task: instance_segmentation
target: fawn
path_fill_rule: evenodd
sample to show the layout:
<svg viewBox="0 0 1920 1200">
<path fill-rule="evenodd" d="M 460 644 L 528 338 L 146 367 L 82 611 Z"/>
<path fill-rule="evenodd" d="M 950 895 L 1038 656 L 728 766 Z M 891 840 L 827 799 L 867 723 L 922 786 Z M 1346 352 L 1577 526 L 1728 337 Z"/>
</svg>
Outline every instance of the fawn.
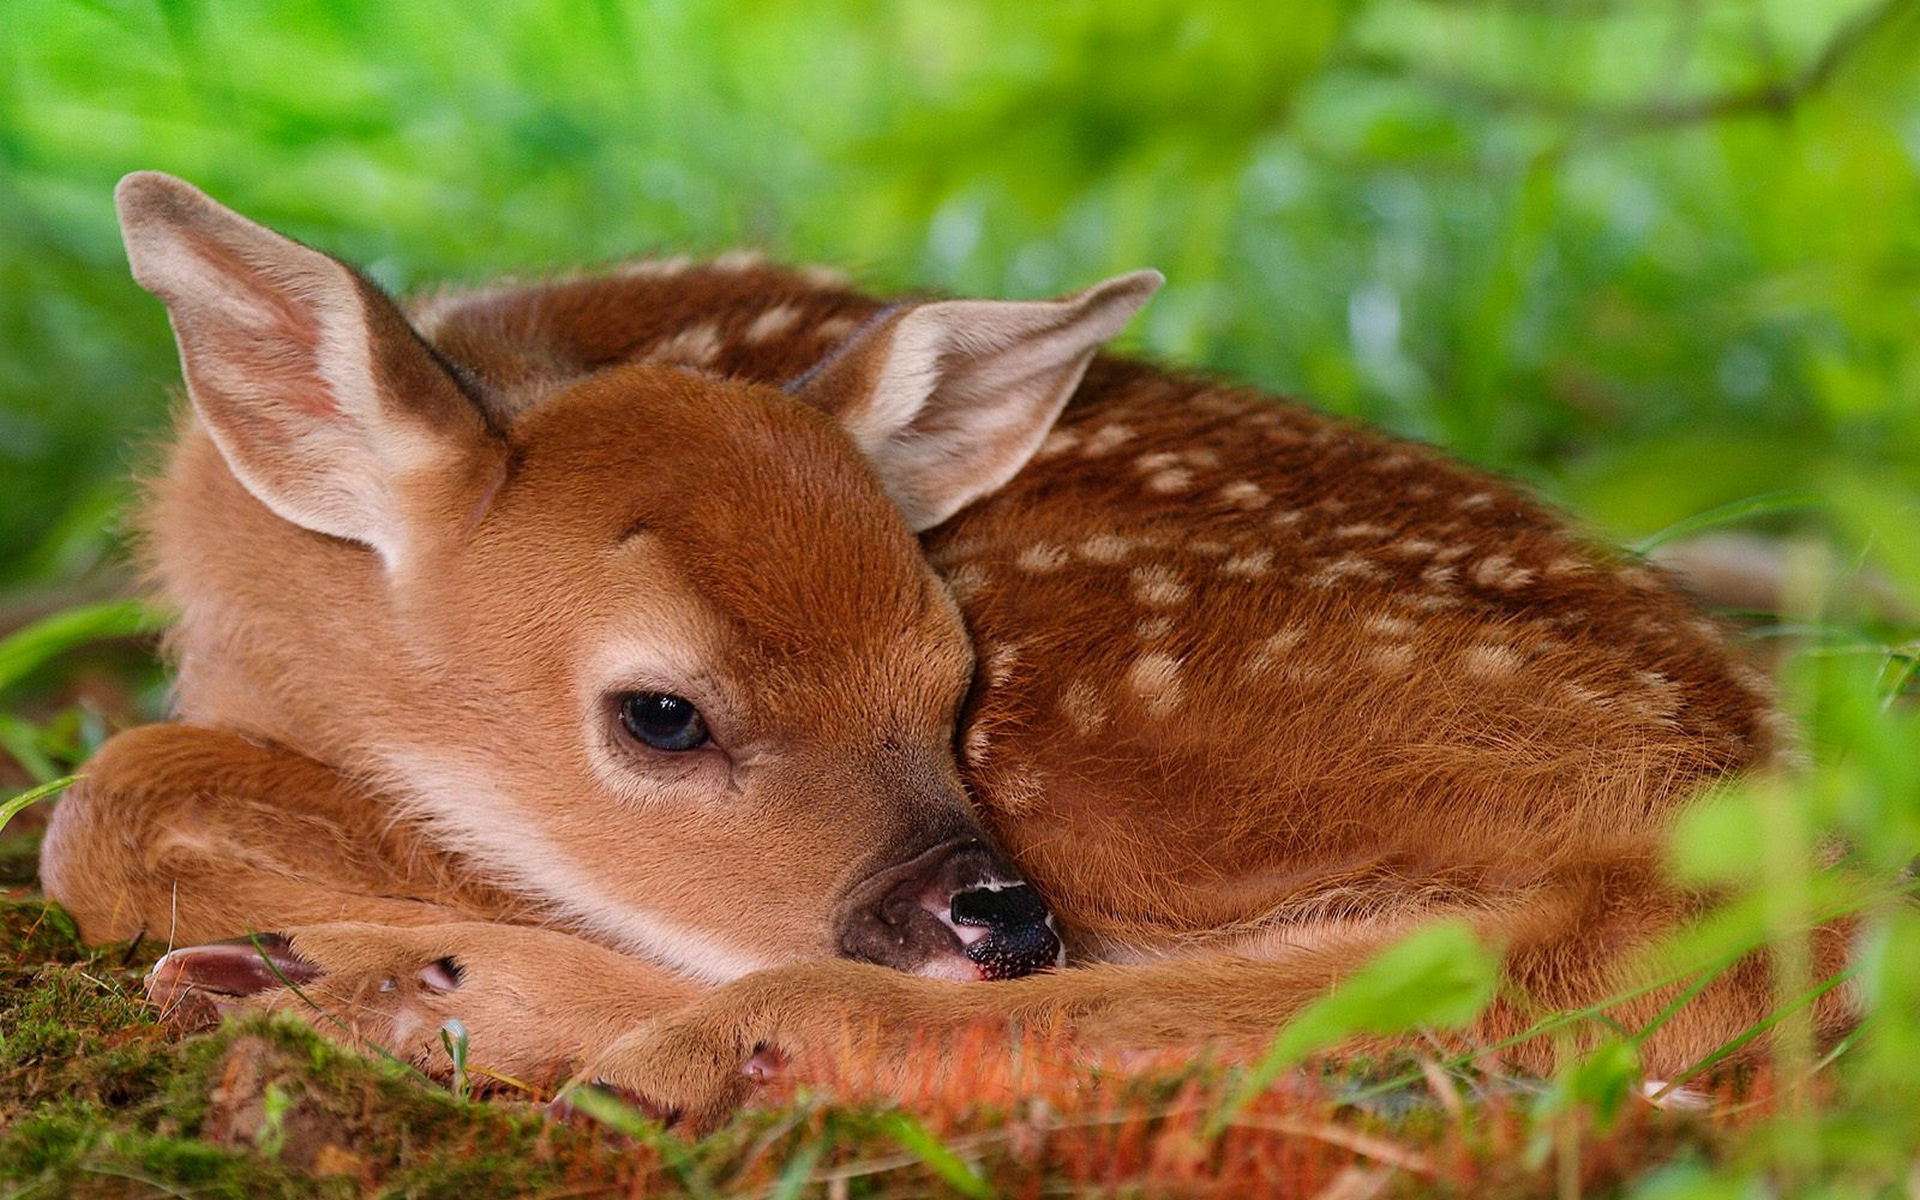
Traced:
<svg viewBox="0 0 1920 1200">
<path fill-rule="evenodd" d="M 151 574 L 177 613 L 178 722 L 120 734 L 58 808 L 42 855 L 45 884 L 94 940 L 145 934 L 180 944 L 149 977 L 155 994 L 317 1013 L 422 1064 L 437 1062 L 440 1024 L 461 1018 L 477 1061 L 507 1073 L 574 1068 L 687 1112 L 725 1104 L 758 1047 L 800 1047 L 861 1014 L 883 1018 L 882 1038 L 1010 1019 L 1119 1043 L 1259 1033 L 1419 922 L 1455 915 L 1500 949 L 1508 978 L 1546 1006 L 1612 996 L 1633 954 L 1704 903 L 1661 879 L 1661 831 L 1697 788 L 1779 759 L 1786 734 L 1760 678 L 1664 575 L 1592 541 L 1508 484 L 1413 445 L 1257 393 L 1098 352 L 1160 284 L 1152 271 L 1125 275 L 1061 300 L 880 303 L 820 270 L 785 270 L 748 256 L 640 261 L 604 274 L 442 295 L 404 312 L 345 264 L 239 217 L 179 180 L 143 172 L 116 192 L 134 277 L 168 306 L 191 399 L 142 515 Z M 1758 957 L 1723 974 L 1643 1046 L 1655 1074 L 1690 1062 L 1768 1012 L 1771 982 Z M 1677 986 L 1621 1003 L 1616 1020 L 1646 1021 Z M 1815 936 L 1821 966 L 1844 958 L 1844 929 Z M 1512 1034 L 1520 1016 L 1496 1005 L 1482 1032 Z M 1838 992 L 1817 1013 L 1823 1030 L 1848 1019 Z"/>
</svg>

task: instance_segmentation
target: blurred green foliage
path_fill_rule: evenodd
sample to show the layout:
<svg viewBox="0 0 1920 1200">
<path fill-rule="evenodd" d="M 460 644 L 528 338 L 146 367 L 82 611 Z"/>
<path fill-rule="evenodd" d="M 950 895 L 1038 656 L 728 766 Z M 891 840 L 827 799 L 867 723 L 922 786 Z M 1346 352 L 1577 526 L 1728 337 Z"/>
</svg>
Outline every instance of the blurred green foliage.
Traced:
<svg viewBox="0 0 1920 1200">
<path fill-rule="evenodd" d="M 111 182 L 138 166 L 181 173 L 248 213 L 360 262 L 393 289 L 613 258 L 657 246 L 715 248 L 743 242 L 859 268 L 875 284 L 1016 295 L 1058 291 L 1126 266 L 1160 265 L 1172 279 L 1136 338 L 1151 353 L 1223 370 L 1429 439 L 1530 478 L 1617 534 L 1641 534 L 1720 502 L 1867 471 L 1920 485 L 1920 12 L 1909 0 L 1289 0 L 1285 3 L 699 0 L 644 5 L 602 0 L 371 1 L 9 0 L 0 46 L 0 582 L 70 578 L 98 558 L 138 438 L 159 427 L 175 369 L 161 309 L 127 280 L 110 213 Z"/>
<path fill-rule="evenodd" d="M 1920 0 L 975 0 L 509 0 L 481 5 L 447 0 L 8 0 L 0 13 L 0 626 L 14 684 L 73 659 L 73 639 L 147 629 L 141 609 L 73 604 L 115 584 L 116 514 L 178 376 L 162 310 L 127 278 L 109 203 L 115 178 L 146 166 L 185 175 L 244 212 L 358 262 L 395 291 L 613 259 L 653 248 L 710 250 L 744 243 L 853 268 L 876 286 L 1020 296 L 1059 291 L 1134 265 L 1159 265 L 1171 278 L 1132 336 L 1134 349 L 1243 377 L 1426 439 L 1527 479 L 1622 539 L 1737 520 L 1813 534 L 1789 562 L 1790 632 L 1806 640 L 1785 673 L 1815 767 L 1799 780 L 1733 792 L 1691 815 L 1675 852 L 1682 872 L 1728 890 L 1728 907 L 1680 948 L 1702 962 L 1766 941 L 1780 966 L 1782 1023 L 1766 1030 L 1789 1069 L 1823 1070 L 1790 1013 L 1823 982 L 1796 975 L 1804 926 L 1840 903 L 1866 912 L 1856 986 L 1875 1012 L 1816 1112 L 1789 1104 L 1713 1172 L 1689 1163 L 1647 1180 L 1644 1196 L 1877 1195 L 1910 1184 L 1920 1092 L 1920 914 L 1887 884 L 1920 850 L 1920 730 L 1912 700 L 1920 642 L 1884 614 L 1920 612 Z M 1541 1129 L 1558 1155 L 1577 1154 L 1580 1111 L 1605 1120 L 1635 1083 L 1635 1039 L 1625 1032 L 1541 1093 Z M 49 780 L 78 763 L 107 730 L 95 712 L 59 701 L 28 716 L 0 711 L 0 743 L 24 778 Z M 1276 1044 L 1281 1059 L 1326 1032 L 1417 1019 L 1389 991 L 1336 1001 Z M 1852 848 L 1841 872 L 1808 870 L 1835 833 Z M 1879 580 L 1877 615 L 1860 604 L 1862 568 Z"/>
</svg>

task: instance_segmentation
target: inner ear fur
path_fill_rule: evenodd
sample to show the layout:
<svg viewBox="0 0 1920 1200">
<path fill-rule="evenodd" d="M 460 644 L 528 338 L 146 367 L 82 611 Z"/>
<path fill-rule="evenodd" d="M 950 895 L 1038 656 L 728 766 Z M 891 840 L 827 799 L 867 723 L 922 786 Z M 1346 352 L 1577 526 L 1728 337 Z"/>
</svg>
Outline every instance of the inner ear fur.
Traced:
<svg viewBox="0 0 1920 1200">
<path fill-rule="evenodd" d="M 1164 281 L 1157 271 L 1143 270 L 1113 278 L 1071 296 L 1041 301 L 948 300 L 911 305 L 883 314 L 794 389 L 801 399 L 837 417 L 877 471 L 885 490 L 917 532 L 934 527 L 969 503 L 1005 485 L 1032 456 L 1070 398 L 1100 345 L 1118 333 Z"/>
<path fill-rule="evenodd" d="M 168 306 L 189 396 L 197 415 L 244 487 L 277 515 L 304 528 L 368 545 L 394 566 L 423 529 L 451 515 L 496 476 L 506 450 L 478 410 L 386 296 L 345 264 L 232 212 L 181 180 L 149 171 L 126 176 L 116 190 L 116 201 L 133 277 Z"/>
</svg>

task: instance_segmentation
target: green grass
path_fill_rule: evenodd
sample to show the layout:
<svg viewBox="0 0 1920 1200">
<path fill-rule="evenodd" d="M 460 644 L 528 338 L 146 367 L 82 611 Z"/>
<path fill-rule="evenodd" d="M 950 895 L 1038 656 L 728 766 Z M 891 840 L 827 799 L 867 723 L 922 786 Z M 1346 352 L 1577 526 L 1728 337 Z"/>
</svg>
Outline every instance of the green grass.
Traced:
<svg viewBox="0 0 1920 1200">
<path fill-rule="evenodd" d="M 1909 1193 L 1920 1139 L 1920 919 L 1900 882 L 1920 839 L 1920 0 L 1290 0 L 1286 3 L 702 0 L 515 0 L 495 5 L 355 0 L 13 0 L 0 39 L 0 805 L 0 883 L 11 892 L 0 971 L 0 1195 L 596 1194 L 819 1194 L 837 1172 L 854 1194 L 1090 1189 L 1102 1178 L 1175 1189 L 1182 1170 L 1272 1169 L 1297 1181 L 1380 1163 L 1297 1132 L 1332 1121 L 1432 1158 L 1431 1174 L 1396 1167 L 1387 1184 L 1403 1193 L 1888 1196 Z M 1227 372 L 1428 440 L 1525 479 L 1614 538 L 1646 548 L 1716 529 L 1755 532 L 1785 551 L 1785 611 L 1752 615 L 1804 730 L 1810 766 L 1790 783 L 1717 796 L 1676 831 L 1675 870 L 1728 892 L 1728 904 L 1673 952 L 1700 963 L 1769 944 L 1783 966 L 1774 1075 L 1715 1084 L 1753 1107 L 1702 1122 L 1638 1102 L 1631 1030 L 1546 1082 L 1490 1077 L 1470 1055 L 1355 1069 L 1315 1068 L 1304 1110 L 1279 1099 L 1330 1041 L 1354 1029 L 1440 1025 L 1481 996 L 1454 956 L 1408 951 L 1377 988 L 1334 999 L 1273 1042 L 1271 1075 L 1166 1073 L 1052 1124 L 1011 1103 L 967 1114 L 790 1097 L 699 1144 L 548 1124 L 523 1102 L 468 1103 L 286 1027 L 252 1025 L 184 1041 L 156 1027 L 132 985 L 151 948 L 86 951 L 34 897 L 33 856 L 47 803 L 12 803 L 75 772 L 111 731 L 165 711 L 152 614 L 129 602 L 120 514 L 178 377 L 162 311 L 128 279 L 111 218 L 111 182 L 143 166 L 182 173 L 242 210 L 359 262 L 395 290 L 599 261 L 662 245 L 699 251 L 743 243 L 854 268 L 875 285 L 1032 296 L 1144 264 L 1170 277 L 1133 336 L 1133 349 Z M 1859 1035 L 1829 1054 L 1806 1044 L 1794 1007 L 1824 981 L 1794 976 L 1802 930 L 1835 904 L 1865 913 L 1855 985 L 1872 1013 Z M 1217 1125 L 1229 1101 L 1293 1134 Z M 1833 843 L 1848 848 L 1835 874 L 1799 865 Z"/>
</svg>

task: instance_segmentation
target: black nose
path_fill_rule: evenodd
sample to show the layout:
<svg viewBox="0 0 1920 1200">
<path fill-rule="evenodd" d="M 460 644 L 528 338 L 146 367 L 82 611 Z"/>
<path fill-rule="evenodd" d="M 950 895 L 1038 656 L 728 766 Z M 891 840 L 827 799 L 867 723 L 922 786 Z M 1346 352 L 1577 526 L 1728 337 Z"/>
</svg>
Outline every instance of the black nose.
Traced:
<svg viewBox="0 0 1920 1200">
<path fill-rule="evenodd" d="M 1023 884 L 979 887 L 954 893 L 949 914 L 955 926 L 984 927 L 989 932 L 966 947 L 965 953 L 989 979 L 1005 979 L 1026 975 L 1057 963 L 1062 946 L 1043 903 L 1030 887 Z"/>
</svg>

